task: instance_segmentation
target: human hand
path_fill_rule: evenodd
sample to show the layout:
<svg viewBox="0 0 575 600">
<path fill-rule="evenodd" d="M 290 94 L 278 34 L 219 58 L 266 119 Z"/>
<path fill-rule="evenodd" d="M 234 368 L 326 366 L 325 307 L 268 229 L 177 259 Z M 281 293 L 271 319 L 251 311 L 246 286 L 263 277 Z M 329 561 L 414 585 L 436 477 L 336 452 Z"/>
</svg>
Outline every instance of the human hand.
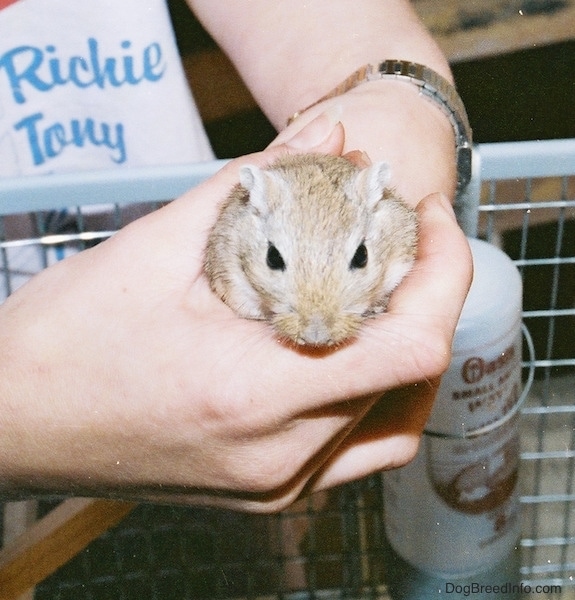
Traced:
<svg viewBox="0 0 575 600">
<path fill-rule="evenodd" d="M 264 165 L 282 152 L 315 151 L 341 153 L 344 133 L 323 115 L 288 144 L 230 162 L 220 173 L 164 208 L 129 225 L 109 240 L 48 269 L 10 297 L 0 309 L 0 428 L 0 492 L 59 493 L 205 504 L 254 511 L 281 510 L 304 492 L 321 489 L 407 462 L 414 454 L 442 372 L 448 365 L 453 332 L 470 282 L 470 259 L 466 240 L 455 223 L 449 204 L 434 195 L 419 204 L 420 246 L 416 266 L 392 296 L 388 313 L 369 321 L 356 341 L 333 352 L 300 352 L 279 342 L 267 324 L 237 318 L 211 291 L 202 270 L 204 246 L 220 202 L 237 181 L 239 166 L 247 162 Z"/>
</svg>

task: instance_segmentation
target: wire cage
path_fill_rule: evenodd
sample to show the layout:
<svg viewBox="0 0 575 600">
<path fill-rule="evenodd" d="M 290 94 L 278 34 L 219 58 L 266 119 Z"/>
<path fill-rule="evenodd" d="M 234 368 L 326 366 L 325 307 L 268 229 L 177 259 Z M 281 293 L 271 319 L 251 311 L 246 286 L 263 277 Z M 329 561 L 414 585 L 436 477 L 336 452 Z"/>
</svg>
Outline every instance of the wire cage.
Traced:
<svg viewBox="0 0 575 600">
<path fill-rule="evenodd" d="M 129 600 L 133 598 L 156 600 L 248 599 L 293 600 L 344 598 L 389 599 L 388 579 L 392 569 L 383 526 L 383 488 L 381 475 L 377 475 L 301 500 L 278 516 L 249 515 L 220 510 L 141 504 L 119 524 L 91 543 L 84 551 L 37 586 L 33 595 L 37 600 L 100 599 Z M 524 283 L 524 320 L 534 340 L 535 357 L 524 356 L 524 369 L 535 369 L 535 380 L 521 412 L 521 470 L 522 536 L 519 553 L 521 579 L 526 591 L 538 591 L 541 598 L 575 598 L 575 295 L 575 140 L 480 145 L 477 149 L 474 179 L 460 217 L 467 231 L 501 247 L 519 266 Z M 0 182 L 0 300 L 6 297 L 38 271 L 109 236 L 128 221 L 179 194 L 219 169 L 221 161 L 195 166 L 51 176 Z M 39 502 L 39 515 L 51 509 L 59 499 L 45 499 Z"/>
</svg>

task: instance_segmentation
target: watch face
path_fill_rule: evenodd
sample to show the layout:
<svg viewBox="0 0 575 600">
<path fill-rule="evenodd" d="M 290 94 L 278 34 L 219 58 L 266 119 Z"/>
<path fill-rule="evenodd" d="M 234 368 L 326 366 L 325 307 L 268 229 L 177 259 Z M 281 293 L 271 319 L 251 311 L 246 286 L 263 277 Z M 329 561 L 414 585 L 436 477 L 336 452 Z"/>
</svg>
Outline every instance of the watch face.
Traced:
<svg viewBox="0 0 575 600">
<path fill-rule="evenodd" d="M 472 150 L 471 146 L 460 147 L 457 148 L 457 184 L 459 189 L 465 188 L 471 179 L 472 173 Z"/>
</svg>

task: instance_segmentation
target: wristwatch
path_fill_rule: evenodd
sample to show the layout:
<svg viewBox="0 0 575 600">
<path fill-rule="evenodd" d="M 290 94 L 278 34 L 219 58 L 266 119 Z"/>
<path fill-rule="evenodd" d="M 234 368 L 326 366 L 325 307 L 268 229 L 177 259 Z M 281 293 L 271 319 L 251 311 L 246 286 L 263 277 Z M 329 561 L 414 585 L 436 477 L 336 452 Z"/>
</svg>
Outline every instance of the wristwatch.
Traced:
<svg viewBox="0 0 575 600">
<path fill-rule="evenodd" d="M 447 116 L 454 130 L 456 147 L 457 173 L 457 190 L 459 195 L 471 180 L 472 162 L 472 132 L 464 105 L 454 86 L 441 75 L 424 65 L 404 60 L 387 59 L 377 64 L 366 64 L 353 73 L 335 88 L 316 102 L 295 114 L 288 120 L 288 125 L 303 112 L 319 103 L 342 94 L 364 82 L 385 79 L 403 80 L 418 86 L 421 94 L 436 104 Z"/>
</svg>

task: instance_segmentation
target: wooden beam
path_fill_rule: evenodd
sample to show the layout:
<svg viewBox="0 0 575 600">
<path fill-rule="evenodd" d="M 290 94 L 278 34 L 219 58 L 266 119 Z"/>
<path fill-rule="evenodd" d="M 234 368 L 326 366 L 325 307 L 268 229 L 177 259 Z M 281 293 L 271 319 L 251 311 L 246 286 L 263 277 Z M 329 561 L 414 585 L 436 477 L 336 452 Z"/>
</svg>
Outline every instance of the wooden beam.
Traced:
<svg viewBox="0 0 575 600">
<path fill-rule="evenodd" d="M 4 538 L 2 546 L 5 546 L 23 533 L 36 521 L 38 504 L 38 500 L 26 500 L 22 501 L 10 502 L 4 504 Z M 30 588 L 28 591 L 18 597 L 18 600 L 34 600 L 34 588 Z"/>
<path fill-rule="evenodd" d="M 0 551 L 0 600 L 13 600 L 49 576 L 83 549 L 93 540 L 123 519 L 136 505 L 135 503 L 85 498 L 73 498 L 63 502 L 43 518 L 39 520 Z"/>
<path fill-rule="evenodd" d="M 485 0 L 475 3 L 470 3 L 466 0 L 414 0 L 414 8 L 441 48 L 450 62 L 468 61 L 532 48 L 575 39 L 575 0 L 564 0 L 560 3 L 541 0 L 536 3 L 516 3 L 509 0 Z"/>
</svg>

